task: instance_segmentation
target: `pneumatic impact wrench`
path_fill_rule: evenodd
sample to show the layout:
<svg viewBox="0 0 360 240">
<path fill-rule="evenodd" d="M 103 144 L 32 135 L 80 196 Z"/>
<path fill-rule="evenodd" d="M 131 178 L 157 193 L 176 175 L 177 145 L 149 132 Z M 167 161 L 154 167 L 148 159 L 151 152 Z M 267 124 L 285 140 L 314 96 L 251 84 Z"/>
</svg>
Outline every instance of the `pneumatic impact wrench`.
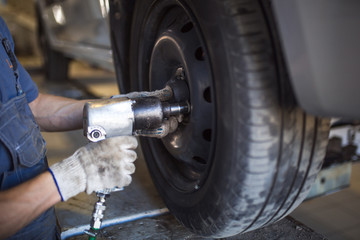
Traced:
<svg viewBox="0 0 360 240">
<path fill-rule="evenodd" d="M 127 94 L 114 96 L 109 99 L 91 101 L 85 104 L 83 119 L 84 134 L 90 141 L 95 142 L 103 140 L 107 138 L 118 136 L 141 136 L 161 138 L 173 132 L 178 128 L 178 124 L 182 121 L 184 116 L 190 113 L 189 92 L 187 85 L 181 74 L 175 74 L 175 77 L 169 81 L 163 89 L 150 92 L 134 92 Z M 106 207 L 105 200 L 109 197 L 111 192 L 122 190 L 117 187 L 112 189 L 105 189 L 96 193 L 99 199 L 95 204 L 89 230 L 84 232 L 89 235 L 89 239 L 95 239 L 100 230 Z"/>
</svg>

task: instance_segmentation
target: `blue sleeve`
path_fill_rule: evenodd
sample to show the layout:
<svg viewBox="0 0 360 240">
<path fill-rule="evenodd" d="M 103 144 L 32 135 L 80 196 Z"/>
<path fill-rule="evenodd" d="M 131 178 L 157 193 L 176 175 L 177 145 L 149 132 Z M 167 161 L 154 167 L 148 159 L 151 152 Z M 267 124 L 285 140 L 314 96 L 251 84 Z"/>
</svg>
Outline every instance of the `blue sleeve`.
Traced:
<svg viewBox="0 0 360 240">
<path fill-rule="evenodd" d="M 36 99 L 39 93 L 38 87 L 36 85 L 32 80 L 29 74 L 28 73 L 19 62 L 17 58 L 16 59 L 18 66 L 19 74 L 19 78 L 22 90 L 25 92 L 27 101 L 29 103 Z M 2 17 L 0 17 L 0 24 L 1 34 L 3 38 L 7 38 L 10 41 L 12 50 L 14 53 L 14 42 L 7 26 Z"/>
</svg>

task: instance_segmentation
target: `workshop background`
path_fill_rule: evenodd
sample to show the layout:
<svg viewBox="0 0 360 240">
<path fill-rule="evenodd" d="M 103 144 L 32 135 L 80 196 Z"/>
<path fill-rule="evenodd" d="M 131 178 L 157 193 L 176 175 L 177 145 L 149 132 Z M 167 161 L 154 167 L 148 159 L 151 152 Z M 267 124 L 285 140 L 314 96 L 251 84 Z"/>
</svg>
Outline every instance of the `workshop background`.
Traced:
<svg viewBox="0 0 360 240">
<path fill-rule="evenodd" d="M 342 163 L 338 170 L 347 172 L 349 178 L 351 170 L 350 186 L 340 186 L 345 188 L 335 193 L 324 196 L 316 197 L 301 204 L 290 216 L 305 225 L 300 225 L 290 218 L 284 220 L 264 230 L 231 238 L 232 239 L 310 239 L 311 235 L 306 235 L 306 231 L 312 232 L 307 226 L 319 234 L 312 235 L 313 239 L 360 239 L 360 166 L 355 157 L 352 162 Z M 141 151 L 138 151 L 139 158 L 136 162 L 137 170 L 133 177 L 133 183 L 122 192 L 112 193 L 107 203 L 108 208 L 105 215 L 104 225 L 109 227 L 104 229 L 99 239 L 202 239 L 190 233 L 179 224 L 168 212 L 165 206 L 152 183 L 143 158 Z M 43 92 L 79 99 L 94 98 L 106 98 L 113 95 L 118 94 L 114 73 L 79 62 L 72 62 L 70 68 L 70 79 L 62 83 L 51 83 L 46 81 L 42 69 L 42 61 L 37 44 L 35 14 L 33 2 L 26 0 L 18 0 L 10 1 L 2 0 L 0 6 L 0 14 L 6 21 L 15 40 L 17 56 Z M 81 194 L 64 203 L 56 204 L 56 210 L 63 231 L 62 237 L 72 239 L 88 239 L 82 233 L 89 223 L 94 204 L 97 199 L 95 195 Z M 69 156 L 78 148 L 86 144 L 87 141 L 80 130 L 66 133 L 43 133 L 47 143 L 47 153 L 50 165 Z M 297 228 L 303 229 L 303 238 L 291 235 L 292 227 Z M 346 144 L 346 130 L 338 130 L 332 135 L 340 135 Z M 325 175 L 316 183 L 321 185 L 327 180 Z"/>
</svg>

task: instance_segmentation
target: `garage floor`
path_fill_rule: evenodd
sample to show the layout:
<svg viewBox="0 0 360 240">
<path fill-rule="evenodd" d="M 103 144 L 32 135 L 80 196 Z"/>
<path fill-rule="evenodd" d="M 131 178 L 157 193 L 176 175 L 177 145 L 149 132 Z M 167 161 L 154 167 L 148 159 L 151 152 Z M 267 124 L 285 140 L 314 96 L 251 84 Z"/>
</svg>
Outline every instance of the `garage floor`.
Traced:
<svg viewBox="0 0 360 240">
<path fill-rule="evenodd" d="M 105 216 L 104 225 L 108 226 L 102 233 L 100 239 L 200 239 L 182 227 L 167 210 L 152 183 L 141 152 L 139 151 L 139 158 L 136 162 L 137 170 L 133 178 L 133 183 L 122 192 L 113 193 L 107 203 L 108 208 Z M 285 219 L 276 224 L 262 230 L 231 238 L 232 239 L 354 239 L 360 239 L 360 201 L 360 164 L 355 164 L 353 170 L 351 187 L 338 193 L 305 202 L 291 215 L 317 232 L 317 233 L 290 218 Z M 39 86 L 41 91 L 53 94 L 77 98 L 108 97 L 118 93 L 114 75 L 108 72 L 97 69 L 92 69 L 83 64 L 75 62 L 71 66 L 71 79 L 68 83 L 57 84 L 44 82 L 44 78 L 40 70 L 41 60 L 32 58 L 23 58 L 21 60 Z M 62 228 L 62 237 L 70 239 L 88 239 L 83 235 L 78 236 L 89 224 L 94 203 L 97 199 L 95 195 L 80 194 L 67 202 L 58 204 L 56 209 Z M 74 131 L 66 133 L 43 133 L 48 145 L 48 158 L 50 164 L 63 159 L 70 155 L 78 148 L 87 142 L 81 131 Z"/>
</svg>

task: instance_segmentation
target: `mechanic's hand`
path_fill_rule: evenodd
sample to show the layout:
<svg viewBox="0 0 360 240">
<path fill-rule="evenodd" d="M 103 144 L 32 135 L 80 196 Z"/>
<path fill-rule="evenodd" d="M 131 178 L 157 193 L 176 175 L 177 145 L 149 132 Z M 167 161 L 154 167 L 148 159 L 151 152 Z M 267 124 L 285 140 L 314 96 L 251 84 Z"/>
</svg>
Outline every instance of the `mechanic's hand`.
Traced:
<svg viewBox="0 0 360 240">
<path fill-rule="evenodd" d="M 95 191 L 107 188 L 119 187 L 120 188 L 129 185 L 132 180 L 130 174 L 134 173 L 135 169 L 135 165 L 133 163 L 138 156 L 134 150 L 138 144 L 135 137 L 114 137 L 95 143 L 90 143 L 79 149 L 70 157 L 60 162 L 53 165 L 49 168 L 58 187 L 58 189 L 63 201 L 65 201 L 81 192 L 86 191 L 88 195 Z"/>
</svg>

